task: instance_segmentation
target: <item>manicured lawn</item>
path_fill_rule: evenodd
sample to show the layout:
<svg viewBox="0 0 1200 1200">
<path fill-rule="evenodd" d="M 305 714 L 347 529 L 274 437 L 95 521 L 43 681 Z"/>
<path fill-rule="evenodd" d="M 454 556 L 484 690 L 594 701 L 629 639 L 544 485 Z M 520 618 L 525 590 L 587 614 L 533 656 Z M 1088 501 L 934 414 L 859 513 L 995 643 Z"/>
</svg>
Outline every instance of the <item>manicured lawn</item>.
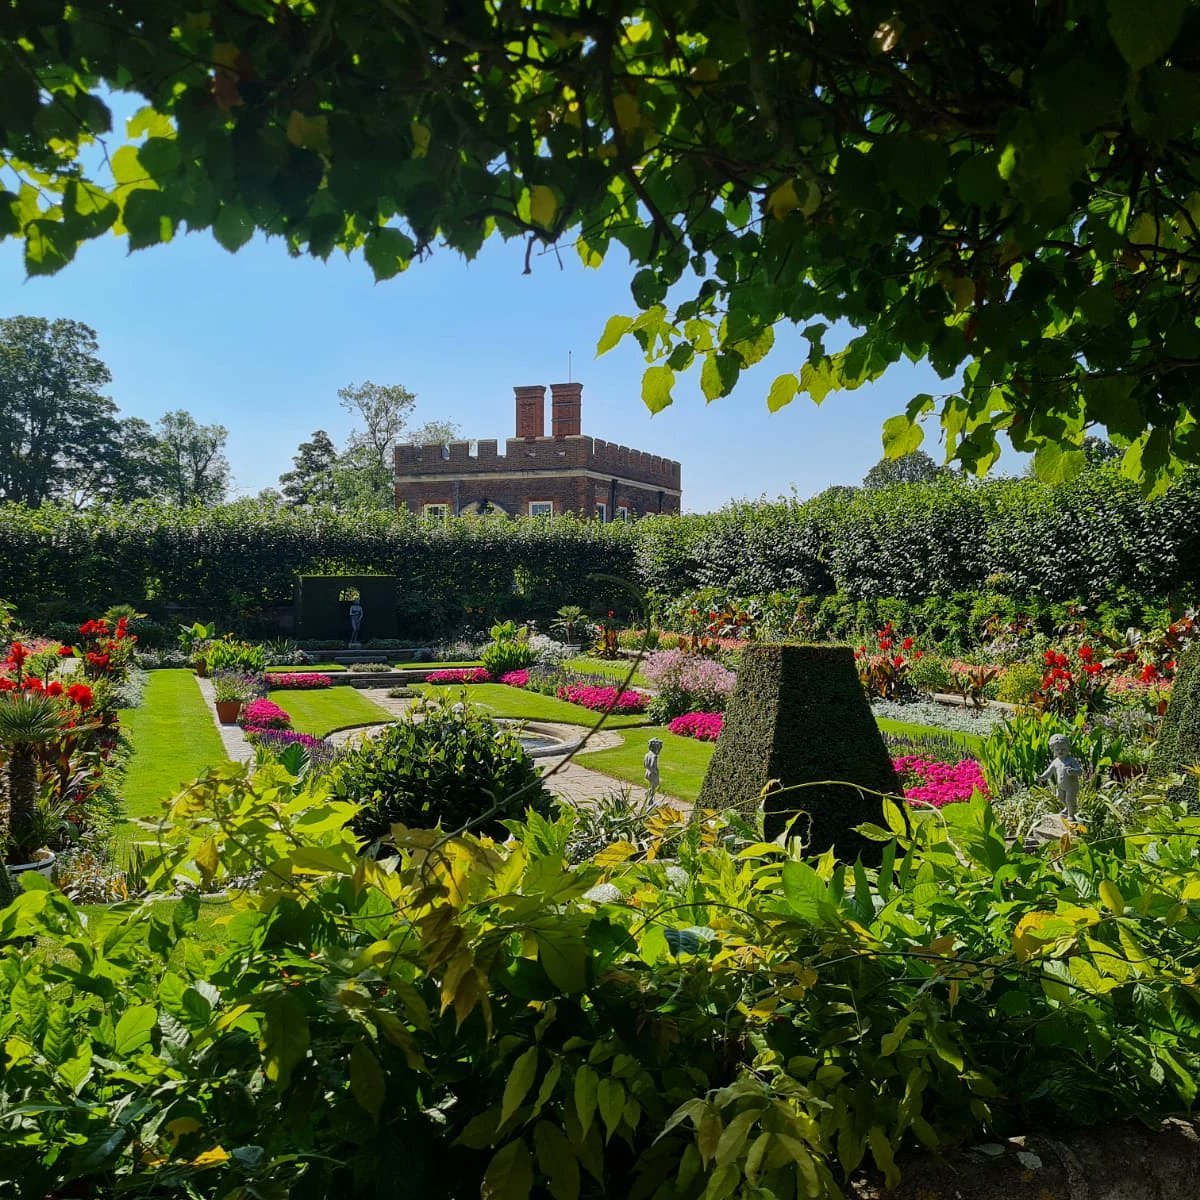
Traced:
<svg viewBox="0 0 1200 1200">
<path fill-rule="evenodd" d="M 636 785 L 645 785 L 643 761 L 649 738 L 660 737 L 665 745 L 659 757 L 660 790 L 668 796 L 692 802 L 696 801 L 715 744 L 672 734 L 663 726 L 646 726 L 635 731 L 627 730 L 623 733 L 626 742 L 621 746 L 594 752 L 582 752 L 574 759 L 579 765 Z"/>
<path fill-rule="evenodd" d="M 473 684 L 460 686 L 415 685 L 416 687 L 451 703 L 458 702 L 464 689 L 469 701 L 496 716 L 530 720 L 543 720 L 592 726 L 599 720 L 601 714 L 553 697 L 501 684 Z M 648 721 L 644 713 L 609 715 L 604 723 L 604 728 L 619 728 L 642 725 Z"/>
<path fill-rule="evenodd" d="M 211 712 L 190 669 L 163 669 L 150 672 L 142 704 L 139 708 L 120 711 L 120 723 L 133 748 L 123 791 L 129 817 L 161 816 L 161 802 L 175 794 L 181 785 L 192 781 L 208 768 L 228 760 Z"/>
<path fill-rule="evenodd" d="M 269 699 L 287 711 L 293 717 L 293 727 L 296 731 L 322 737 L 335 730 L 358 725 L 377 724 L 395 719 L 388 712 L 350 686 L 323 689 L 282 689 L 269 691 Z"/>
</svg>

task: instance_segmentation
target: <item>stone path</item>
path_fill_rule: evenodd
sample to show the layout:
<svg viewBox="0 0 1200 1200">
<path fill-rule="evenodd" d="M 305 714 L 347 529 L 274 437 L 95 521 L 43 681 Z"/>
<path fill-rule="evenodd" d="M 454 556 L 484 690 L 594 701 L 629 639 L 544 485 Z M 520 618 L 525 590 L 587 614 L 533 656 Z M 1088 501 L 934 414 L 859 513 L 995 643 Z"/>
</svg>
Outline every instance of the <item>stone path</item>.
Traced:
<svg viewBox="0 0 1200 1200">
<path fill-rule="evenodd" d="M 215 708 L 214 686 L 211 679 L 193 676 L 208 707 L 209 714 L 219 733 L 228 758 L 235 762 L 253 762 L 256 756 L 254 747 L 248 742 L 240 725 L 222 725 L 218 720 Z"/>
</svg>

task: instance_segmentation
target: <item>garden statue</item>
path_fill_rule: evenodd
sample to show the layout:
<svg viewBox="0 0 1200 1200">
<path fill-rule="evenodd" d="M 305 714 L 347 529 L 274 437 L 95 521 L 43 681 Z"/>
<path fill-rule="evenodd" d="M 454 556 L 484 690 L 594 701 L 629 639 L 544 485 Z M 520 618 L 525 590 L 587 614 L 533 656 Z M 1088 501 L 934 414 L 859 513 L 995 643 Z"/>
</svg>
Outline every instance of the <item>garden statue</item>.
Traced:
<svg viewBox="0 0 1200 1200">
<path fill-rule="evenodd" d="M 1073 755 L 1070 741 L 1066 735 L 1056 734 L 1049 739 L 1049 746 L 1053 757 L 1046 770 L 1037 777 L 1037 782 L 1043 784 L 1052 779 L 1058 799 L 1064 806 L 1059 814 L 1072 823 L 1076 816 L 1076 804 L 1083 768 L 1080 760 Z"/>
<path fill-rule="evenodd" d="M 648 751 L 644 757 L 643 763 L 647 787 L 648 798 L 652 798 L 657 791 L 660 781 L 658 758 L 664 744 L 660 738 L 651 738 L 648 743 Z"/>
<path fill-rule="evenodd" d="M 360 602 L 356 600 L 350 605 L 349 614 L 351 622 L 351 634 L 350 645 L 357 645 L 359 642 L 359 635 L 364 611 Z"/>
</svg>

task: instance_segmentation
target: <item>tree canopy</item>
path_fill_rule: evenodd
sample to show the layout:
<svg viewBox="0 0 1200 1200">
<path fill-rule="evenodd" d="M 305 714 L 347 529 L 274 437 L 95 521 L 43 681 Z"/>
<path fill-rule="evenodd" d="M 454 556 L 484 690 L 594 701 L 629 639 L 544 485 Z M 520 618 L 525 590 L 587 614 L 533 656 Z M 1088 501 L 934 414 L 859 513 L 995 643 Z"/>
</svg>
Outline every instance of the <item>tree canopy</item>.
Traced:
<svg viewBox="0 0 1200 1200">
<path fill-rule="evenodd" d="M 423 6 L 411 0 L 159 0 L 23 0 L 0 13 L 0 236 L 23 237 L 30 273 L 57 271 L 84 241 L 113 229 L 136 250 L 200 228 L 234 251 L 260 229 L 300 255 L 360 250 L 378 279 L 390 279 L 441 243 L 470 256 L 493 234 L 569 246 L 594 267 L 618 244 L 629 255 L 635 314 L 610 320 L 599 349 L 633 336 L 647 353 L 643 398 L 655 411 L 670 403 L 677 373 L 700 361 L 704 395 L 722 397 L 771 349 L 780 322 L 799 325 L 807 346 L 791 370 L 762 385 L 771 409 L 874 381 L 900 359 L 927 359 L 947 385 L 942 395 L 918 395 L 883 428 L 889 455 L 918 449 L 924 419 L 939 422 L 948 460 L 986 470 L 1005 435 L 1052 481 L 1083 469 L 1082 438 L 1097 426 L 1123 449 L 1125 471 L 1155 490 L 1182 461 L 1198 461 L 1200 222 L 1200 5 L 1193 0 L 1066 0 L 1055 4 L 801 0 L 793 4 L 704 0 L 601 6 L 561 0 Z M 115 89 L 146 101 L 122 133 L 114 133 L 107 97 Z"/>
<path fill-rule="evenodd" d="M 865 489 L 877 489 L 900 483 L 920 483 L 931 482 L 941 474 L 943 469 L 925 452 L 919 450 L 893 458 L 883 458 L 868 471 L 861 482 Z"/>
</svg>

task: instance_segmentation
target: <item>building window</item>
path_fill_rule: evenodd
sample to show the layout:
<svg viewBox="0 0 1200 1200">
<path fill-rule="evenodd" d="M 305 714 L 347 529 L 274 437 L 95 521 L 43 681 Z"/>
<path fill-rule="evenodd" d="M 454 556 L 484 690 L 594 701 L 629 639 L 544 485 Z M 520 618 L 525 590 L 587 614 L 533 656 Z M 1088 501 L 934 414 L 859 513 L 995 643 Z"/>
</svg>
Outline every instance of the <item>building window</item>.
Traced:
<svg viewBox="0 0 1200 1200">
<path fill-rule="evenodd" d="M 530 517 L 548 517 L 553 515 L 554 509 L 553 501 L 539 500 L 531 500 L 528 507 Z"/>
<path fill-rule="evenodd" d="M 595 510 L 595 517 L 602 523 L 607 523 L 608 519 L 607 510 L 607 504 L 603 502 L 597 502 Z"/>
<path fill-rule="evenodd" d="M 628 523 L 630 516 L 628 506 L 618 506 L 616 510 L 616 520 L 623 522 Z"/>
<path fill-rule="evenodd" d="M 449 504 L 425 504 L 423 507 L 423 513 L 426 518 L 442 521 L 447 520 L 450 514 Z"/>
</svg>

